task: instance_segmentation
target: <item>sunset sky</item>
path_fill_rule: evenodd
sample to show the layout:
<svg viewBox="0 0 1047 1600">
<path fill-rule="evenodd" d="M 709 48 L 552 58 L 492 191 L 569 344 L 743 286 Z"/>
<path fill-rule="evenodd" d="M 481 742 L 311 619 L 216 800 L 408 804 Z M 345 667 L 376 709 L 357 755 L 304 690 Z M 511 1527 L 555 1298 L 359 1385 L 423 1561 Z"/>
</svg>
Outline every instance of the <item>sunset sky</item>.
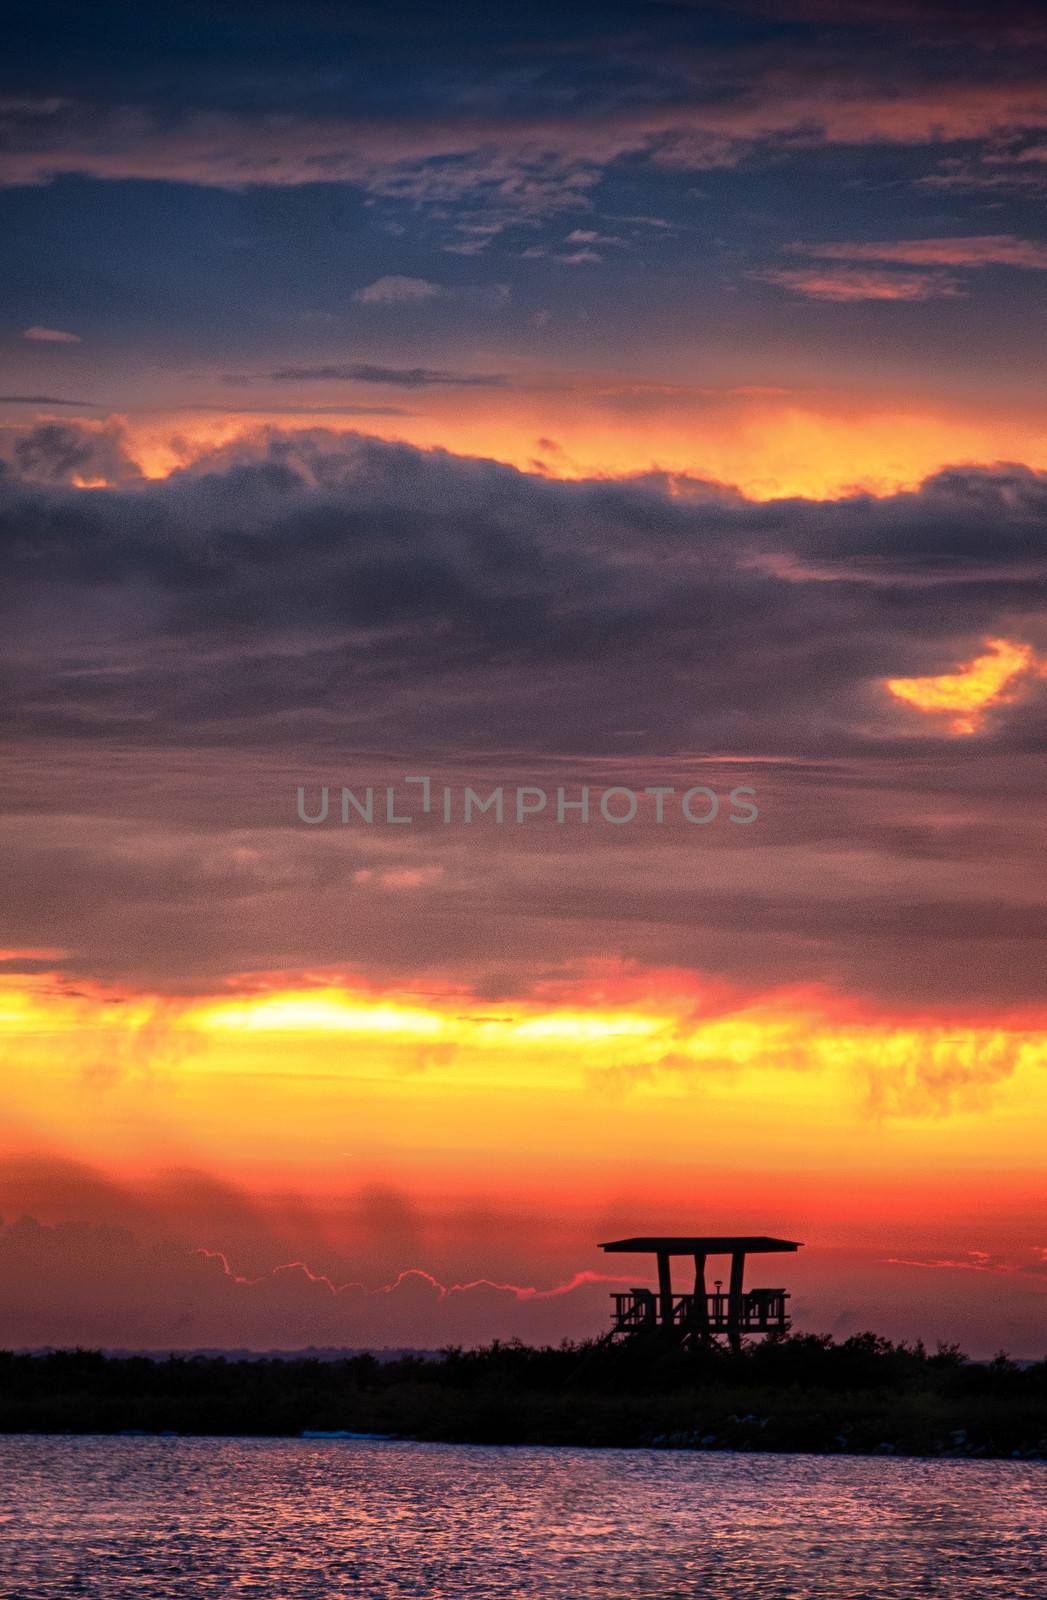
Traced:
<svg viewBox="0 0 1047 1600">
<path fill-rule="evenodd" d="M 0 920 L 0 1346 L 437 1346 L 507 1335 L 556 1340 L 603 1331 L 612 1289 L 645 1281 L 647 1263 L 600 1254 L 598 1240 L 657 1231 L 770 1233 L 805 1242 L 781 1269 L 800 1328 L 959 1341 L 974 1354 L 1047 1355 L 1047 808 L 1047 409 L 1047 26 L 1040 7 L 828 0 L 415 8 L 299 1 L 145 10 L 115 3 L 24 7 L 0 61 L 0 471 L 5 739 Z M 503 792 L 506 813 L 464 816 L 465 789 Z M 341 801 L 374 792 L 373 822 Z"/>
</svg>

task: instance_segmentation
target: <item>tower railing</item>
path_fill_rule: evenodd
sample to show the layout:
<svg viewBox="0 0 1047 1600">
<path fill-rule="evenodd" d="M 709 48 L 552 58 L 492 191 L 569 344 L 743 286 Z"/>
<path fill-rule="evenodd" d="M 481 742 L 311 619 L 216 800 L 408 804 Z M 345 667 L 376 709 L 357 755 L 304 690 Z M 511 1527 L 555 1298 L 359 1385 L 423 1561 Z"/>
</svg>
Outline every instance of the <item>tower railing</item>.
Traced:
<svg viewBox="0 0 1047 1600">
<path fill-rule="evenodd" d="M 786 1332 L 790 1324 L 785 1305 L 790 1296 L 784 1288 L 755 1288 L 738 1295 L 719 1291 L 700 1296 L 689 1294 L 673 1295 L 668 1315 L 659 1316 L 659 1297 L 648 1288 L 634 1288 L 628 1291 L 614 1293 L 613 1333 L 630 1333 L 670 1326 L 682 1331 L 688 1329 L 710 1334 Z M 703 1297 L 705 1316 L 701 1315 Z"/>
</svg>

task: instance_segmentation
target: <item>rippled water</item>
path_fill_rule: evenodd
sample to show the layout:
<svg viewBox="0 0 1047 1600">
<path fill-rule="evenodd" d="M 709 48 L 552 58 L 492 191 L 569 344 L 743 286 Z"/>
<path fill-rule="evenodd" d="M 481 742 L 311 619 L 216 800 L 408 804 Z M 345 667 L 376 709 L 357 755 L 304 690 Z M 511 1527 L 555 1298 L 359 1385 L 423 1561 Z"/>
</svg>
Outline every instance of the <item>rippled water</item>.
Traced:
<svg viewBox="0 0 1047 1600">
<path fill-rule="evenodd" d="M 126 1600 L 244 1596 L 268 1600 L 381 1600 L 393 1596 L 595 1600 L 685 1600 L 914 1600 L 923 1596 L 1041 1599 L 1047 1592 L 1047 1465 L 1028 1463 L 467 1447 L 394 1442 L 20 1437 L 0 1439 L 0 1594 L 7 1600 L 95 1596 Z"/>
</svg>

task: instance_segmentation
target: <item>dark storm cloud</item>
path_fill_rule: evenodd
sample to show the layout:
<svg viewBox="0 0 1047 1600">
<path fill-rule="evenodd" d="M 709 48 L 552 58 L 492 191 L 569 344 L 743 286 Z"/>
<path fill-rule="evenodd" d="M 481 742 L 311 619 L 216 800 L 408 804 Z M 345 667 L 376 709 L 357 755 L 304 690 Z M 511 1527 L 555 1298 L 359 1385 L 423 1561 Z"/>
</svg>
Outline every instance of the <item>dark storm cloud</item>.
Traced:
<svg viewBox="0 0 1047 1600">
<path fill-rule="evenodd" d="M 316 430 L 236 442 L 168 478 L 88 491 L 22 477 L 14 460 L 0 477 L 0 531 L 8 765 L 2 945 L 18 951 L 61 940 L 68 972 L 175 988 L 213 984 L 232 971 L 342 967 L 387 975 L 450 971 L 482 985 L 494 963 L 510 987 L 594 953 L 715 973 L 750 988 L 817 981 L 914 1003 L 1032 1003 L 1039 993 L 1047 916 L 1026 865 L 1047 843 L 1035 806 L 1047 682 L 1030 669 L 1014 702 L 993 708 L 971 739 L 889 697 L 885 677 L 949 672 L 1000 636 L 1047 649 L 1047 476 L 1018 467 L 950 470 L 892 498 L 754 503 L 718 486 L 680 480 L 555 482 L 489 462 Z M 754 829 L 439 829 L 305 829 L 293 823 L 294 784 L 387 783 L 417 771 L 491 783 L 757 786 L 762 816 Z M 48 480 L 80 461 L 73 438 L 25 435 L 20 459 Z"/>
<path fill-rule="evenodd" d="M 1040 648 L 1046 640 L 1040 614 L 1047 592 L 1047 477 L 1020 467 L 942 471 L 913 493 L 829 502 L 793 500 L 758 504 L 704 486 L 548 481 L 503 466 L 318 430 L 229 447 L 166 480 L 86 493 L 60 483 L 125 470 L 119 434 L 51 424 L 17 438 L 0 490 L 5 592 L 18 642 L 17 607 L 32 598 L 33 649 L 13 641 L 8 712 L 16 728 L 97 737 L 121 731 L 147 741 L 281 740 L 317 733 L 325 718 L 346 718 L 361 739 L 397 744 L 422 738 L 441 749 L 615 750 L 619 728 L 645 729 L 647 747 L 761 751 L 809 758 L 947 731 L 886 703 L 882 679 L 947 671 L 1001 633 Z M 1006 740 L 1009 717 L 1002 711 L 992 736 Z"/>
<path fill-rule="evenodd" d="M 497 374 L 475 374 L 422 367 L 403 368 L 364 363 L 282 367 L 268 374 L 274 382 L 350 381 L 409 388 L 418 388 L 431 386 L 494 387 L 504 385 L 505 377 Z"/>
<path fill-rule="evenodd" d="M 27 431 L 0 429 L 0 471 L 6 458 L 22 480 L 55 484 L 82 481 L 124 481 L 140 477 L 140 469 L 128 454 L 119 424 L 107 423 L 98 426 L 53 422 L 41 424 Z"/>
<path fill-rule="evenodd" d="M 42 394 L 5 394 L 0 396 L 0 404 L 59 406 L 84 407 L 94 404 L 90 401 Z"/>
</svg>

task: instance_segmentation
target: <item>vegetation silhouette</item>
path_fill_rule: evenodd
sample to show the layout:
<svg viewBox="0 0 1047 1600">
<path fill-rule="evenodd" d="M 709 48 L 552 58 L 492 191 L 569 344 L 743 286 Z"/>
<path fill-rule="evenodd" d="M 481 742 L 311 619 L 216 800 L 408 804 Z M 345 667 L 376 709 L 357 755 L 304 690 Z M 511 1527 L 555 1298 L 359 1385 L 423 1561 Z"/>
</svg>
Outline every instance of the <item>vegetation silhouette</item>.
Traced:
<svg viewBox="0 0 1047 1600">
<path fill-rule="evenodd" d="M 416 1439 L 482 1443 L 1047 1457 L 1047 1362 L 1016 1364 L 1001 1353 L 992 1363 L 970 1362 L 957 1347 L 896 1343 L 867 1332 L 838 1342 L 827 1336 L 792 1334 L 730 1350 L 714 1345 L 689 1351 L 638 1340 L 615 1345 L 600 1341 L 536 1348 L 514 1341 L 383 1361 L 368 1353 L 324 1360 L 308 1354 L 246 1359 L 210 1355 L 114 1356 L 84 1349 L 30 1355 L 0 1351 L 0 1432 L 110 1433 L 134 1431 L 226 1435 L 299 1435 L 305 1432 L 372 1432 Z"/>
</svg>

